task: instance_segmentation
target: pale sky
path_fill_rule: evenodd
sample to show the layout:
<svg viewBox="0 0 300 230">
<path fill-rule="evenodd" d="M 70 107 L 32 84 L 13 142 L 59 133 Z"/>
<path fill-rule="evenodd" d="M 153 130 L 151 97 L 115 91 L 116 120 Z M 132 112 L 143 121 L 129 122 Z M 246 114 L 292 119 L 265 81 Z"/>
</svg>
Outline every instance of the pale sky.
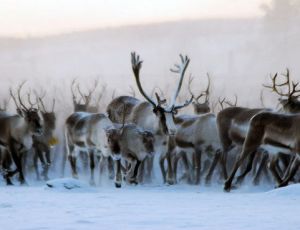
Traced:
<svg viewBox="0 0 300 230">
<path fill-rule="evenodd" d="M 0 36 L 17 36 L 21 37 L 34 36 L 39 36 L 91 29 L 115 26 L 138 24 L 178 20 L 183 19 L 214 18 L 237 18 L 258 17 L 262 15 L 260 5 L 271 0 L 0 0 Z"/>
</svg>

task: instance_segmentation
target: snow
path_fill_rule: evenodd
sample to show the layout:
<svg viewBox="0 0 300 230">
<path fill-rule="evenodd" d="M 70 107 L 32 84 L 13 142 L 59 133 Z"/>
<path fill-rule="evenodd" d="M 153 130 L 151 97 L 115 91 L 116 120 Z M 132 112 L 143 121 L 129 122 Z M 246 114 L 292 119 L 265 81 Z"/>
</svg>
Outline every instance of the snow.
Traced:
<svg viewBox="0 0 300 230">
<path fill-rule="evenodd" d="M 158 229 L 171 230 L 180 229 L 265 229 L 299 229 L 300 221 L 298 215 L 300 211 L 300 185 L 291 185 L 285 188 L 273 189 L 269 186 L 258 186 L 246 185 L 241 188 L 230 193 L 223 192 L 221 184 L 215 184 L 210 187 L 200 186 L 181 185 L 169 186 L 158 184 L 132 186 L 126 185 L 119 189 L 115 188 L 111 185 L 91 187 L 83 182 L 68 178 L 47 181 L 53 187 L 49 187 L 42 182 L 25 186 L 0 186 L 0 217 L 1 229 L 134 229 L 153 230 Z M 72 189 L 66 188 L 66 184 L 73 187 Z"/>
</svg>

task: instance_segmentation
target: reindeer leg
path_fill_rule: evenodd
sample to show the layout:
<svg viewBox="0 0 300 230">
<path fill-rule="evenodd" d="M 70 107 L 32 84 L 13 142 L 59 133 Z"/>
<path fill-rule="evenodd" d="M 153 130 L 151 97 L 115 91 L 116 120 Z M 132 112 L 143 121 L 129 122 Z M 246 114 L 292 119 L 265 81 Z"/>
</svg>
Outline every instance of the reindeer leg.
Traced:
<svg viewBox="0 0 300 230">
<path fill-rule="evenodd" d="M 174 183 L 173 167 L 172 160 L 172 156 L 171 151 L 168 151 L 167 156 L 166 156 L 168 168 L 167 175 L 167 179 L 166 179 L 168 184 L 171 185 L 175 184 Z"/>
<path fill-rule="evenodd" d="M 258 151 L 254 151 L 249 155 L 249 159 L 245 170 L 242 174 L 237 177 L 237 181 L 236 183 L 240 185 L 240 183 L 241 185 L 246 175 L 251 171 L 254 159 L 257 152 Z"/>
<path fill-rule="evenodd" d="M 160 157 L 160 158 L 159 162 L 162 175 L 163 179 L 163 183 L 166 183 L 166 171 L 164 165 L 164 161 L 166 158 L 165 154 L 161 154 Z"/>
<path fill-rule="evenodd" d="M 278 187 L 283 187 L 288 185 L 289 181 L 293 178 L 297 171 L 299 167 L 300 163 L 300 157 L 298 156 L 296 156 L 293 161 L 292 165 L 288 174 L 286 178 L 283 179 L 282 183 L 279 184 Z"/>
<path fill-rule="evenodd" d="M 144 182 L 145 172 L 145 168 L 146 160 L 149 158 L 145 158 L 141 163 L 139 169 L 138 177 L 138 181 L 139 183 L 143 183 Z"/>
<path fill-rule="evenodd" d="M 76 166 L 77 156 L 77 152 L 76 148 L 72 145 L 69 146 L 70 152 L 69 150 L 70 154 L 68 157 L 71 167 L 72 171 L 72 174 L 73 178 L 78 178 L 77 168 Z"/>
<path fill-rule="evenodd" d="M 187 153 L 186 152 L 182 152 L 182 154 L 181 158 L 184 165 L 185 169 L 184 177 L 187 179 L 187 183 L 190 184 L 192 183 L 191 174 L 191 169 L 187 155 Z"/>
<path fill-rule="evenodd" d="M 22 161 L 21 156 L 19 156 L 20 153 L 18 151 L 16 146 L 18 143 L 12 139 L 10 139 L 9 143 L 9 147 L 12 158 L 17 168 L 17 170 L 19 173 L 19 180 L 21 184 L 25 184 L 26 183 L 24 177 L 22 167 Z"/>
<path fill-rule="evenodd" d="M 215 153 L 213 161 L 206 176 L 205 181 L 205 182 L 207 185 L 211 183 L 211 178 L 214 170 L 217 164 L 218 163 L 221 156 L 221 152 L 220 151 L 216 151 L 216 153 Z"/>
<path fill-rule="evenodd" d="M 201 174 L 200 176 L 201 168 L 201 158 L 202 152 L 200 148 L 196 148 L 195 150 L 194 157 L 195 162 L 194 167 L 196 175 L 195 182 L 196 185 L 200 184 Z"/>
<path fill-rule="evenodd" d="M 90 179 L 90 185 L 95 186 L 94 173 L 95 165 L 94 152 L 93 150 L 89 150 L 90 166 L 90 174 L 91 172 Z"/>
<path fill-rule="evenodd" d="M 288 165 L 283 176 L 283 178 L 286 178 L 287 177 L 290 170 L 293 162 L 296 156 L 292 156 L 289 163 L 288 164 Z"/>
<path fill-rule="evenodd" d="M 272 156 L 270 162 L 269 168 L 273 176 L 276 181 L 277 184 L 281 184 L 282 183 L 282 179 L 278 173 L 276 169 L 276 164 L 278 160 L 278 156 Z"/>
<path fill-rule="evenodd" d="M 243 145 L 242 153 L 238 155 L 229 178 L 225 181 L 224 188 L 225 191 L 230 191 L 232 184 L 232 182 L 237 171 L 245 159 L 251 154 L 256 151 L 260 144 L 262 138 L 264 134 L 264 129 L 265 128 L 261 127 L 260 120 L 252 120 L 248 133 L 247 137 Z"/>
<path fill-rule="evenodd" d="M 139 167 L 141 163 L 141 161 L 137 160 L 136 159 L 136 163 L 134 169 L 133 174 L 130 179 L 130 183 L 133 184 L 138 184 L 137 178 Z"/>
<path fill-rule="evenodd" d="M 12 160 L 8 151 L 9 150 L 5 150 L 3 154 L 2 155 L 2 166 L 4 170 L 3 176 L 6 181 L 6 184 L 9 185 L 13 185 L 13 183 L 11 181 L 10 177 L 13 175 L 11 171 L 10 172 L 10 167 L 12 163 Z"/>
<path fill-rule="evenodd" d="M 263 156 L 260 163 L 258 168 L 254 176 L 253 182 L 251 182 L 255 185 L 258 185 L 261 178 L 262 173 L 264 168 L 266 168 L 269 157 L 267 153 L 263 153 L 262 152 Z"/>
<path fill-rule="evenodd" d="M 182 150 L 181 152 L 176 154 L 175 152 L 174 163 L 173 171 L 174 175 L 174 182 L 176 185 L 177 181 L 177 176 L 178 162 L 181 157 L 182 153 Z"/>
<path fill-rule="evenodd" d="M 33 155 L 34 153 L 33 158 L 33 163 L 36 175 L 36 178 L 39 182 L 40 180 L 40 176 L 38 168 L 38 156 L 36 148 L 35 150 L 34 148 Z"/>
<path fill-rule="evenodd" d="M 153 167 L 154 157 L 152 156 L 148 157 L 147 156 L 145 163 L 146 164 L 145 177 L 147 183 L 151 183 L 152 179 L 152 173 Z"/>
<path fill-rule="evenodd" d="M 43 170 L 41 175 L 44 177 L 44 180 L 48 180 L 49 179 L 46 174 L 47 170 L 47 162 L 46 164 L 45 159 L 43 153 L 43 149 L 41 145 L 37 145 L 35 148 L 36 153 L 42 164 Z M 46 149 L 45 150 L 46 152 Z M 37 169 L 38 171 L 38 168 Z"/>
<path fill-rule="evenodd" d="M 47 146 L 45 149 L 45 156 L 46 160 L 43 173 L 42 173 L 44 177 L 44 180 L 49 180 L 48 174 L 49 168 L 51 164 L 50 153 L 51 153 L 51 149 Z"/>
<path fill-rule="evenodd" d="M 120 188 L 121 186 L 122 181 L 121 166 L 121 160 L 116 160 L 114 161 L 115 175 L 115 180 L 114 178 L 116 188 Z"/>
<path fill-rule="evenodd" d="M 114 164 L 113 159 L 109 156 L 107 159 L 108 167 L 109 179 L 113 179 L 114 177 Z"/>
</svg>

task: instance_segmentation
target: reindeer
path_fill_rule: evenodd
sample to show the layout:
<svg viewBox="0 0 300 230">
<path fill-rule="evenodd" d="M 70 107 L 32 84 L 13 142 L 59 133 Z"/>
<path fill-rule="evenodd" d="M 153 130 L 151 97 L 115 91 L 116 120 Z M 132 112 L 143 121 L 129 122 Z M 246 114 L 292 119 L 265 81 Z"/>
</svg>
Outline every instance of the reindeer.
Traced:
<svg viewBox="0 0 300 230">
<path fill-rule="evenodd" d="M 194 183 L 198 184 L 200 183 L 201 163 L 201 158 L 204 152 L 208 157 L 205 162 L 203 172 L 209 169 L 206 176 L 206 184 L 210 183 L 211 177 L 216 165 L 219 161 L 221 156 L 221 144 L 218 137 L 218 132 L 217 128 L 216 115 L 212 113 L 207 113 L 208 110 L 200 110 L 205 113 L 197 115 L 189 116 L 185 115 L 176 117 L 176 122 L 178 126 L 177 131 L 175 137 L 175 142 L 177 146 L 176 152 L 177 151 L 176 155 L 174 159 L 174 168 L 175 176 L 177 173 L 177 167 L 178 161 L 181 157 L 186 171 L 189 171 L 189 165 L 186 153 L 189 149 L 193 149 L 193 155 L 192 159 L 194 170 Z M 222 100 L 219 99 L 219 102 L 223 110 L 224 103 L 231 106 L 236 106 L 237 100 L 233 103 L 225 98 Z M 206 91 L 206 102 L 210 101 L 209 100 L 209 92 L 208 87 Z M 226 170 L 222 160 L 221 163 L 223 174 Z M 187 175 L 188 182 L 191 182 L 191 178 Z M 209 108 L 209 103 L 206 103 L 207 108 Z M 211 163 L 210 158 L 214 157 Z M 191 84 L 191 79 L 188 83 Z M 200 106 L 200 103 L 196 104 Z M 196 108 L 194 111 L 197 112 Z"/>
<path fill-rule="evenodd" d="M 181 61 L 181 65 L 176 65 L 176 69 L 172 69 L 172 71 L 179 74 L 180 78 L 176 90 L 168 107 L 163 106 L 163 103 L 157 97 L 157 103 L 149 96 L 145 92 L 140 81 L 140 70 L 142 66 L 142 61 L 140 61 L 139 56 L 132 52 L 131 57 L 132 68 L 137 85 L 139 91 L 146 100 L 145 102 L 139 100 L 133 97 L 127 96 L 116 97 L 107 107 L 107 112 L 109 117 L 114 123 L 122 123 L 123 105 L 126 105 L 125 118 L 125 123 L 133 123 L 146 130 L 148 130 L 155 135 L 156 146 L 165 148 L 162 152 L 164 153 L 160 155 L 160 165 L 164 181 L 173 184 L 172 165 L 170 155 L 172 151 L 167 150 L 170 136 L 174 135 L 176 128 L 174 121 L 174 114 L 180 109 L 187 106 L 192 102 L 192 98 L 181 105 L 175 105 L 177 97 L 180 91 L 185 73 L 190 60 L 187 56 L 184 57 L 180 54 Z M 166 174 L 163 164 L 166 158 L 168 162 L 168 174 Z M 150 176 L 152 167 L 152 163 L 150 163 L 148 169 L 148 176 Z"/>
<path fill-rule="evenodd" d="M 38 97 L 38 100 L 41 106 L 40 105 L 40 109 L 42 116 L 44 125 L 43 128 L 43 134 L 38 136 L 37 135 L 33 135 L 33 145 L 32 145 L 34 153 L 34 166 L 36 174 L 38 180 L 40 180 L 40 176 L 38 168 L 38 159 L 41 161 L 43 170 L 41 174 L 43 176 L 44 180 L 48 180 L 48 171 L 51 164 L 50 154 L 51 152 L 51 147 L 57 143 L 57 140 L 54 138 L 53 133 L 55 129 L 56 118 L 54 110 L 55 106 L 55 99 L 53 99 L 52 108 L 50 111 L 47 111 L 44 104 L 42 97 Z M 44 153 L 45 155 L 42 154 Z"/>
<path fill-rule="evenodd" d="M 154 135 L 150 132 L 142 129 L 134 124 L 123 124 L 121 128 L 109 129 L 107 132 L 108 144 L 112 153 L 116 153 L 121 152 L 123 160 L 124 159 L 128 165 L 125 171 L 126 175 L 126 181 L 131 184 L 137 184 L 138 182 L 137 175 L 141 164 L 145 159 L 149 157 L 153 157 L 154 151 Z M 120 170 L 116 174 L 121 174 Z"/>
<path fill-rule="evenodd" d="M 209 100 L 210 90 L 210 77 L 207 73 L 208 83 L 206 90 L 202 92 L 198 95 L 194 95 L 192 91 L 191 86 L 193 79 L 194 78 L 190 75 L 189 81 L 188 84 L 188 90 L 190 94 L 193 98 L 194 99 L 192 103 L 193 105 L 195 115 L 196 114 L 203 114 L 211 112 Z M 205 96 L 204 102 L 202 103 L 198 100 Z"/>
<path fill-rule="evenodd" d="M 121 156 L 120 152 L 116 152 L 112 153 L 109 150 L 107 141 L 106 136 L 106 130 L 114 128 L 113 124 L 104 114 L 100 113 L 75 112 L 66 119 L 65 126 L 65 135 L 67 151 L 68 158 L 72 168 L 72 174 L 74 178 L 78 177 L 76 165 L 76 160 L 78 155 L 80 151 L 88 152 L 90 160 L 90 167 L 91 171 L 90 180 L 90 184 L 93 185 L 95 184 L 94 179 L 94 167 L 95 169 L 94 154 L 96 153 L 101 155 L 99 156 L 106 158 L 110 156 L 114 159 L 116 166 L 117 171 L 120 166 L 120 160 Z M 121 178 L 119 174 L 115 174 L 115 183 L 116 187 L 121 187 Z"/>
<path fill-rule="evenodd" d="M 275 156 L 271 157 L 270 169 L 277 183 L 282 184 L 282 181 L 275 168 L 275 164 L 278 159 L 278 152 L 282 152 L 284 153 L 288 152 L 283 142 L 287 140 L 283 134 L 275 137 L 269 133 L 272 130 L 267 128 L 275 126 L 273 127 L 278 130 L 274 130 L 274 135 L 278 133 L 279 128 L 283 132 L 291 132 L 287 131 L 288 127 L 284 128 L 280 126 L 286 123 L 288 126 L 289 122 L 285 122 L 294 116 L 298 115 L 291 115 L 279 114 L 275 113 L 270 110 L 262 109 L 253 114 L 252 113 L 253 117 L 249 117 L 249 122 L 244 137 L 242 144 L 243 148 L 241 154 L 237 156 L 237 158 L 230 176 L 226 181 L 224 187 L 225 191 L 229 191 L 236 172 L 242 162 L 244 161 L 245 157 L 249 157 L 246 170 L 237 178 L 239 183 L 251 169 L 252 165 L 252 162 L 256 152 L 273 153 L 275 152 Z M 272 86 L 266 86 L 281 96 L 286 96 L 288 99 L 280 99 L 280 102 L 285 102 L 282 104 L 284 112 L 295 112 L 296 114 L 300 112 L 300 110 L 297 110 L 299 103 L 297 99 L 300 95 L 300 89 L 297 89 L 298 83 L 294 83 L 293 81 L 290 81 L 289 71 L 287 69 L 287 74 L 282 76 L 286 77 L 286 81 L 280 84 L 276 82 L 277 76 L 279 75 L 275 74 L 272 78 Z M 258 138 L 254 144 L 251 143 L 251 138 L 254 139 L 253 134 L 254 136 L 252 125 L 253 127 L 257 126 L 257 121 L 262 126 L 259 128 L 264 128 L 267 130 L 260 130 L 261 133 L 257 134 Z M 281 87 L 286 85 L 288 88 L 288 93 L 284 94 L 279 91 L 277 87 Z M 254 149 L 254 151 L 249 152 L 252 145 L 251 150 Z M 263 119 L 270 119 L 268 122 Z M 284 139 L 281 140 L 277 139 L 280 137 Z M 262 146 L 266 143 L 268 146 Z M 272 147 L 271 150 L 269 146 L 273 146 Z M 261 118 L 264 121 L 260 121 Z"/>
<path fill-rule="evenodd" d="M 25 184 L 25 180 L 23 172 L 22 159 L 23 154 L 27 152 L 32 146 L 32 135 L 41 135 L 43 131 L 43 127 L 37 109 L 32 108 L 27 108 L 24 104 L 21 98 L 21 90 L 25 82 L 23 82 L 19 87 L 17 92 L 20 105 L 18 105 L 17 100 L 11 89 L 10 88 L 10 93 L 17 107 L 18 115 L 6 115 L 0 116 L 0 138 L 1 148 L 6 150 L 6 156 L 5 162 L 2 162 L 5 173 L 4 172 L 4 177 L 8 185 L 12 184 L 10 177 L 14 175 L 15 173 L 19 172 L 19 180 L 21 184 Z M 16 170 L 12 171 L 10 169 L 10 164 L 11 160 L 10 157 L 11 157 L 16 166 Z M 9 152 L 9 156 L 7 155 Z"/>
<path fill-rule="evenodd" d="M 84 112 L 97 113 L 99 112 L 99 108 L 100 102 L 106 90 L 106 86 L 104 83 L 96 100 L 95 101 L 94 105 L 91 105 L 92 100 L 92 96 L 94 95 L 99 83 L 98 79 L 94 81 L 94 86 L 90 89 L 89 89 L 87 94 L 83 93 L 78 82 L 76 85 L 76 81 L 74 78 L 71 84 L 71 86 L 72 99 L 73 99 L 74 112 Z M 86 152 L 80 151 L 80 157 L 83 162 L 84 168 L 86 171 L 88 167 L 88 160 Z M 112 160 L 108 157 L 108 162 L 110 173 L 111 175 L 112 167 Z"/>
<path fill-rule="evenodd" d="M 76 80 L 74 79 L 71 84 L 71 90 L 73 102 L 74 110 L 74 112 L 88 112 L 95 113 L 99 112 L 99 105 L 102 98 L 106 90 L 106 85 L 102 85 L 102 87 L 96 101 L 94 106 L 91 105 L 92 97 L 92 96 L 95 92 L 98 86 L 99 82 L 98 80 L 95 80 L 94 85 L 91 89 L 89 89 L 87 94 L 84 94 L 80 88 L 80 84 L 76 84 Z M 75 86 L 80 96 L 78 100 L 76 93 L 75 88 Z"/>
</svg>

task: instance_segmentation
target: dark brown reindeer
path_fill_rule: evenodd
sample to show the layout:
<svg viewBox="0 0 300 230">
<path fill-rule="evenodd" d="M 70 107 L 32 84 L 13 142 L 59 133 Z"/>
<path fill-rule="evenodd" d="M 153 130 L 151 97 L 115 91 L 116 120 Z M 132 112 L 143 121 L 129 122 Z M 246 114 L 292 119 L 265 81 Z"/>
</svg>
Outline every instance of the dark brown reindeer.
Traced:
<svg viewBox="0 0 300 230">
<path fill-rule="evenodd" d="M 21 98 L 21 90 L 25 82 L 23 82 L 19 87 L 17 91 L 19 106 L 15 96 L 10 89 L 10 93 L 16 105 L 18 113 L 17 115 L 8 115 L 0 117 L 0 141 L 2 150 L 4 148 L 9 155 L 6 154 L 7 157 L 3 165 L 4 171 L 4 177 L 8 185 L 12 183 L 10 178 L 16 173 L 19 173 L 19 180 L 21 184 L 25 184 L 25 180 L 23 172 L 22 158 L 25 153 L 32 147 L 32 135 L 41 135 L 43 131 L 41 120 L 38 113 L 38 110 L 33 108 L 27 108 L 24 104 Z M 16 166 L 16 170 L 10 170 L 10 162 L 11 157 Z"/>
<path fill-rule="evenodd" d="M 33 145 L 32 145 L 34 153 L 33 159 L 34 163 L 34 166 L 36 174 L 38 180 L 40 180 L 40 175 L 38 167 L 38 159 L 39 159 L 42 165 L 43 170 L 41 174 L 42 175 L 44 180 L 48 180 L 48 171 L 51 164 L 51 147 L 58 143 L 57 142 L 57 141 L 55 137 L 54 138 L 54 133 L 56 125 L 56 118 L 54 110 L 55 106 L 55 99 L 53 99 L 52 107 L 50 111 L 47 111 L 43 101 L 43 97 L 38 97 L 38 101 L 41 114 L 42 114 L 43 124 L 43 134 L 41 135 L 33 135 Z"/>
<path fill-rule="evenodd" d="M 247 131 L 243 143 L 242 141 L 243 146 L 242 153 L 237 158 L 230 176 L 225 182 L 224 189 L 228 192 L 231 188 L 234 177 L 237 170 L 246 157 L 249 157 L 246 170 L 238 177 L 238 181 L 241 181 L 247 173 L 251 170 L 252 162 L 256 152 L 260 150 L 264 152 L 272 153 L 276 154 L 271 159 L 270 169 L 275 179 L 279 185 L 286 185 L 291 177 L 286 177 L 282 180 L 275 168 L 275 164 L 278 159 L 278 152 L 287 153 L 293 153 L 297 155 L 297 136 L 291 136 L 288 138 L 284 135 L 299 135 L 289 127 L 290 122 L 295 119 L 294 129 L 299 129 L 296 122 L 300 110 L 297 110 L 299 103 L 298 99 L 300 90 L 297 88 L 298 84 L 290 80 L 289 72 L 287 69 L 287 74 L 282 76 L 286 77 L 286 81 L 282 83 L 276 83 L 277 75 L 276 73 L 272 79 L 272 86 L 266 86 L 281 96 L 287 97 L 287 99 L 280 99 L 284 111 L 297 113 L 294 115 L 273 113 L 272 111 L 262 110 L 258 111 L 248 120 L 250 121 L 246 131 Z M 279 91 L 278 87 L 286 87 L 288 88 L 288 93 L 284 94 Z M 293 157 L 294 161 L 293 164 L 297 166 L 297 157 Z M 290 143 L 291 139 L 296 143 Z M 281 135 L 278 134 L 279 130 L 281 130 Z M 253 138 L 255 134 L 258 138 Z M 293 167 L 294 171 L 297 167 Z M 292 175 L 293 173 L 288 174 Z M 282 126 L 286 125 L 286 127 Z"/>
<path fill-rule="evenodd" d="M 164 181 L 172 184 L 174 183 L 172 165 L 170 154 L 172 153 L 168 149 L 169 138 L 175 133 L 176 129 L 174 122 L 174 114 L 178 110 L 190 104 L 192 99 L 181 105 L 175 105 L 179 93 L 181 88 L 186 69 L 190 61 L 188 57 L 184 57 L 180 54 L 181 64 L 176 66 L 173 72 L 178 73 L 180 77 L 176 90 L 168 107 L 163 106 L 160 100 L 156 102 L 149 96 L 145 92 L 140 81 L 140 70 L 142 66 L 142 61 L 140 61 L 139 56 L 132 52 L 131 56 L 132 68 L 139 91 L 146 100 L 144 102 L 129 96 L 123 96 L 115 98 L 107 107 L 107 112 L 111 120 L 116 123 L 122 123 L 123 111 L 123 106 L 126 105 L 125 118 L 125 123 L 133 123 L 144 129 L 152 132 L 155 136 L 156 147 L 158 146 L 163 148 L 162 154 L 160 156 L 160 164 Z M 163 163 L 166 158 L 168 162 L 168 172 L 167 174 L 164 168 Z M 148 176 L 151 176 L 152 164 L 148 171 Z"/>
</svg>

